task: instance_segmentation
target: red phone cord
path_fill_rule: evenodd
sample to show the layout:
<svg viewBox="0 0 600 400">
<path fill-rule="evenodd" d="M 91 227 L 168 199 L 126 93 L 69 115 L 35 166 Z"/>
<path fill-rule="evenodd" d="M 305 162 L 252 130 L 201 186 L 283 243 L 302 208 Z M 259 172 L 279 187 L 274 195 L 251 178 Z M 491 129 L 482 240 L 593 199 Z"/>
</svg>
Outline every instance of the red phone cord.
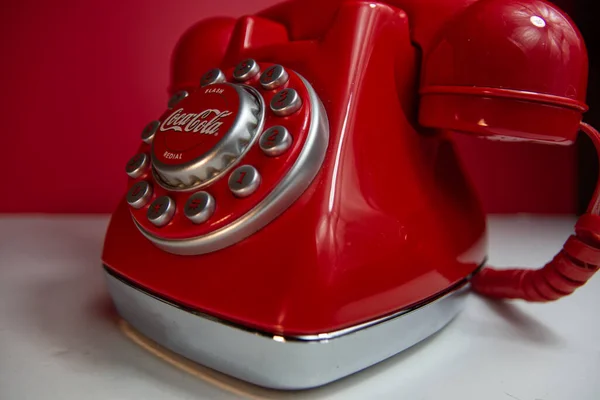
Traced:
<svg viewBox="0 0 600 400">
<path fill-rule="evenodd" d="M 557 300 L 570 294 L 583 285 L 600 269 L 600 179 L 599 177 L 593 197 L 586 213 L 580 217 L 575 226 L 575 235 L 571 235 L 559 253 L 543 267 L 537 270 L 521 269 L 496 270 L 492 268 L 484 268 L 472 278 L 472 289 L 476 292 L 489 297 L 497 298 L 520 299 L 533 302 L 545 302 Z M 600 133 L 586 123 L 581 123 L 580 129 L 591 138 L 600 158 Z"/>
</svg>

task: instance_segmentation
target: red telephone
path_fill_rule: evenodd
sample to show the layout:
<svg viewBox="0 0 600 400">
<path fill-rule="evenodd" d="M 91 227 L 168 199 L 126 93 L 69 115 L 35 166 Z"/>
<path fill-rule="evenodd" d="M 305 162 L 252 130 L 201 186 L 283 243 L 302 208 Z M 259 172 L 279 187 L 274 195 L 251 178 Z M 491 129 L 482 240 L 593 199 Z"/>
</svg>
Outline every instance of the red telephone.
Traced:
<svg viewBox="0 0 600 400">
<path fill-rule="evenodd" d="M 459 312 L 468 288 L 495 297 L 547 301 L 567 295 L 590 279 L 600 263 L 600 225 L 598 195 L 559 255 L 541 271 L 481 269 L 486 260 L 486 224 L 479 202 L 461 168 L 449 132 L 457 131 L 503 140 L 522 140 L 569 145 L 581 128 L 600 146 L 597 132 L 582 122 L 587 79 L 587 53 L 580 34 L 567 16 L 543 0 L 429 0 L 351 1 L 293 0 L 241 19 L 217 18 L 204 20 L 184 33 L 173 54 L 171 94 L 167 109 L 143 130 L 141 146 L 125 168 L 129 177 L 128 192 L 111 219 L 102 256 L 110 292 L 120 314 L 140 332 L 175 352 L 207 366 L 258 385 L 282 389 L 310 388 L 331 382 L 390 357 L 441 329 Z"/>
</svg>

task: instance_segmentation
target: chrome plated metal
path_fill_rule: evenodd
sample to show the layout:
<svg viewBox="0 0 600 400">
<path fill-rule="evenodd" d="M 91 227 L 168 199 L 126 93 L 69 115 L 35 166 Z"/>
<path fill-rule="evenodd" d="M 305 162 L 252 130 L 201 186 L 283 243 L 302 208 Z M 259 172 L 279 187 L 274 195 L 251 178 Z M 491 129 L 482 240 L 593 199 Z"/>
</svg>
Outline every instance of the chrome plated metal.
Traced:
<svg viewBox="0 0 600 400">
<path fill-rule="evenodd" d="M 184 215 L 189 219 L 196 224 L 199 224 L 207 221 L 214 213 L 216 205 L 214 198 L 208 192 L 203 191 L 192 194 L 188 199 L 184 207 Z"/>
<path fill-rule="evenodd" d="M 166 196 L 161 196 L 154 200 L 148 209 L 147 216 L 150 222 L 157 226 L 161 227 L 169 223 L 173 217 L 175 212 L 175 203 L 170 197 Z"/>
<path fill-rule="evenodd" d="M 266 90 L 272 90 L 277 88 L 285 84 L 289 80 L 289 75 L 282 65 L 273 65 L 265 70 L 262 74 L 259 80 L 262 87 Z"/>
<path fill-rule="evenodd" d="M 176 92 L 169 100 L 168 103 L 168 108 L 171 109 L 177 104 L 188 96 L 190 94 L 186 91 L 184 90 Z"/>
<path fill-rule="evenodd" d="M 254 59 L 248 59 L 241 62 L 234 68 L 233 75 L 234 79 L 241 82 L 247 81 L 255 76 L 260 72 L 260 68 L 258 64 Z"/>
<path fill-rule="evenodd" d="M 311 108 L 310 126 L 305 143 L 296 161 L 274 190 L 265 197 L 256 207 L 234 222 L 208 234 L 190 239 L 167 239 L 155 236 L 148 232 L 134 220 L 135 224 L 143 235 L 158 247 L 170 253 L 182 255 L 194 255 L 203 254 L 219 250 L 234 244 L 246 238 L 262 228 L 278 216 L 296 201 L 310 185 L 320 169 L 326 154 L 329 140 L 329 125 L 325 109 L 314 90 L 304 78 L 300 77 L 309 94 L 308 100 Z"/>
<path fill-rule="evenodd" d="M 160 125 L 160 121 L 156 120 L 155 120 L 146 125 L 146 126 L 143 130 L 141 135 L 141 139 L 146 143 L 150 144 L 152 141 L 157 130 Z"/>
<path fill-rule="evenodd" d="M 300 109 L 302 105 L 302 101 L 299 95 L 295 90 L 291 88 L 287 88 L 277 93 L 272 99 L 270 103 L 270 107 L 274 114 L 278 116 L 283 117 L 288 116 L 295 113 Z"/>
<path fill-rule="evenodd" d="M 168 190 L 179 191 L 189 191 L 199 189 L 208 185 L 231 170 L 240 160 L 255 142 L 264 126 L 265 106 L 264 100 L 257 90 L 249 86 L 237 84 L 228 84 L 235 88 L 239 99 L 239 111 L 231 128 L 222 137 L 214 147 L 198 158 L 188 163 L 180 165 L 169 165 L 161 162 L 152 154 L 152 162 L 154 169 L 154 176 L 158 184 Z"/>
<path fill-rule="evenodd" d="M 126 200 L 129 205 L 134 208 L 137 209 L 141 208 L 147 204 L 152 196 L 153 191 L 151 185 L 146 181 L 139 181 L 134 184 L 128 191 L 126 196 Z"/>
<path fill-rule="evenodd" d="M 288 336 L 276 333 L 261 332 L 185 308 L 147 292 L 106 269 L 106 277 L 109 291 L 120 315 L 141 333 L 168 349 L 198 363 L 251 383 L 269 388 L 289 390 L 317 387 L 347 376 L 386 359 L 418 343 L 444 327 L 462 310 L 468 291 L 468 283 L 464 281 L 428 303 L 339 331 L 305 336 Z"/>
<path fill-rule="evenodd" d="M 135 179 L 141 176 L 145 171 L 149 165 L 149 157 L 144 153 L 138 153 L 131 158 L 126 165 L 126 172 L 128 176 Z"/>
<path fill-rule="evenodd" d="M 229 188 L 236 197 L 244 198 L 249 196 L 257 190 L 261 182 L 261 177 L 258 171 L 252 165 L 244 165 L 235 169 L 230 176 L 228 182 Z"/>
<path fill-rule="evenodd" d="M 275 157 L 281 155 L 287 151 L 292 144 L 292 136 L 286 128 L 282 126 L 274 126 L 264 131 L 259 140 L 259 145 L 262 151 L 267 155 L 271 157 Z"/>
<path fill-rule="evenodd" d="M 203 75 L 200 81 L 200 86 L 202 87 L 217 83 L 221 83 L 226 81 L 226 78 L 223 72 L 219 69 L 215 68 L 208 71 Z"/>
</svg>

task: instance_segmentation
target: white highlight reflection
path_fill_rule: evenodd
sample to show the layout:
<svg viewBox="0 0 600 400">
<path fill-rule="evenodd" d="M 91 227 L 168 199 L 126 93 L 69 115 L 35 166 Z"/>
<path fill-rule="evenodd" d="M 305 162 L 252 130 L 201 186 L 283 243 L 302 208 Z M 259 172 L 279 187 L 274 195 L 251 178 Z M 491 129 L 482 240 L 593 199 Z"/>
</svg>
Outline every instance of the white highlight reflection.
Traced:
<svg viewBox="0 0 600 400">
<path fill-rule="evenodd" d="M 545 27 L 546 25 L 546 23 L 544 19 L 538 16 L 531 16 L 530 19 L 531 23 L 535 26 L 541 28 Z"/>
</svg>

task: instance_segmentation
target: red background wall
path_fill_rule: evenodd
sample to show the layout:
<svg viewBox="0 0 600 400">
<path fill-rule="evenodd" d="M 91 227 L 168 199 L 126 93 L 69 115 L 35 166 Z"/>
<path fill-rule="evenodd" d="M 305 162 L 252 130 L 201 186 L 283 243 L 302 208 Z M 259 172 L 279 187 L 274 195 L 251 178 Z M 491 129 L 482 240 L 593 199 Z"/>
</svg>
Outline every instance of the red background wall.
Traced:
<svg viewBox="0 0 600 400">
<path fill-rule="evenodd" d="M 196 21 L 214 15 L 238 16 L 253 13 L 279 0 L 178 1 L 134 0 L 123 2 L 60 0 L 52 2 L 22 0 L 0 4 L 0 86 L 1 94 L 0 165 L 3 181 L 0 199 L 0 212 L 56 212 L 60 213 L 111 212 L 122 195 L 125 182 L 124 164 L 137 147 L 141 130 L 148 121 L 156 117 L 165 108 L 170 54 L 179 36 Z M 576 198 L 575 177 L 575 148 L 491 142 L 462 136 L 458 138 L 462 156 L 488 212 L 517 212 L 570 213 L 575 211 Z"/>
</svg>

